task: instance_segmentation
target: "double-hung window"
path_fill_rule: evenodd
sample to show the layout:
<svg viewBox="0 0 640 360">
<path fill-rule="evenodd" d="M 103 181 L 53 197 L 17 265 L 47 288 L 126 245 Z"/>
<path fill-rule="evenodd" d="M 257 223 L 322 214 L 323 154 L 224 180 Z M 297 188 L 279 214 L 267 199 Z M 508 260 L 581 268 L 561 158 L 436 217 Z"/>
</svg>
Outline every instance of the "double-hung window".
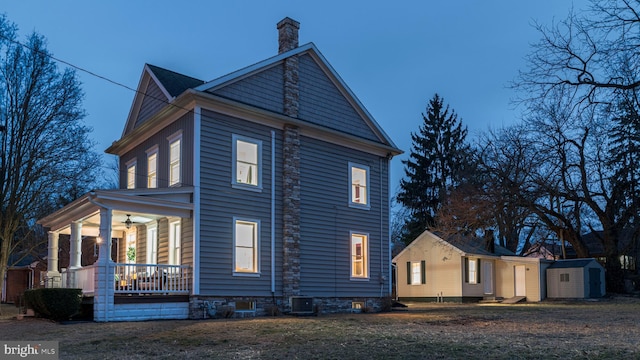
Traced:
<svg viewBox="0 0 640 360">
<path fill-rule="evenodd" d="M 168 263 L 171 265 L 181 265 L 181 225 L 180 221 L 169 222 L 169 258 Z"/>
<path fill-rule="evenodd" d="M 370 171 L 368 166 L 353 163 L 349 163 L 349 181 L 350 185 L 349 196 L 350 197 L 349 206 L 368 209 L 370 208 L 369 199 L 369 173 Z"/>
<path fill-rule="evenodd" d="M 351 279 L 368 279 L 368 234 L 351 233 Z"/>
<path fill-rule="evenodd" d="M 262 183 L 261 179 L 262 167 L 261 161 L 262 155 L 262 141 L 236 135 L 232 135 L 233 146 L 232 173 L 232 187 L 258 191 L 262 189 Z"/>
<path fill-rule="evenodd" d="M 260 222 L 256 221 L 238 219 L 234 219 L 234 260 L 233 271 L 235 275 L 244 274 L 259 274 L 258 245 L 258 238 Z"/>
<path fill-rule="evenodd" d="M 157 161 L 158 147 L 156 146 L 151 149 L 147 151 L 147 188 L 157 188 Z"/>
<path fill-rule="evenodd" d="M 135 182 L 136 174 L 136 161 L 135 159 L 127 163 L 127 189 L 135 189 L 136 185 L 136 180 Z"/>
<path fill-rule="evenodd" d="M 417 285 L 426 284 L 426 261 L 422 260 L 423 261 L 413 261 L 407 262 L 407 273 L 408 275 L 407 280 L 407 284 L 413 285 Z"/>
<path fill-rule="evenodd" d="M 479 259 L 465 258 L 465 282 L 472 284 L 480 284 L 480 268 L 481 260 Z"/>
<path fill-rule="evenodd" d="M 175 186 L 181 184 L 181 169 L 182 137 L 182 133 L 183 132 L 179 131 L 168 138 L 169 144 L 169 186 Z"/>
</svg>

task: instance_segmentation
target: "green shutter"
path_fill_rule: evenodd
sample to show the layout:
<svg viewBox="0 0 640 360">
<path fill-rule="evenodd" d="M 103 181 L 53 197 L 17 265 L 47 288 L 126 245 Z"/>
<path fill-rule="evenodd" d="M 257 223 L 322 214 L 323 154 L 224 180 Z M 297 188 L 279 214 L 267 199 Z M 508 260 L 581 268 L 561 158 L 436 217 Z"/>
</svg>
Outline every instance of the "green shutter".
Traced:
<svg viewBox="0 0 640 360">
<path fill-rule="evenodd" d="M 407 263 L 407 284 L 410 285 L 411 283 L 411 263 L 409 260 Z"/>
<path fill-rule="evenodd" d="M 421 262 L 421 282 L 422 284 L 426 284 L 426 262 L 427 261 L 423 260 Z"/>
<path fill-rule="evenodd" d="M 481 268 L 482 270 L 481 263 L 481 259 L 477 259 L 477 267 L 476 271 L 477 275 L 477 283 L 480 284 L 481 282 Z"/>
<path fill-rule="evenodd" d="M 468 283 L 469 281 L 469 259 L 465 257 L 464 260 L 465 260 L 464 265 L 464 269 L 465 283 Z"/>
</svg>

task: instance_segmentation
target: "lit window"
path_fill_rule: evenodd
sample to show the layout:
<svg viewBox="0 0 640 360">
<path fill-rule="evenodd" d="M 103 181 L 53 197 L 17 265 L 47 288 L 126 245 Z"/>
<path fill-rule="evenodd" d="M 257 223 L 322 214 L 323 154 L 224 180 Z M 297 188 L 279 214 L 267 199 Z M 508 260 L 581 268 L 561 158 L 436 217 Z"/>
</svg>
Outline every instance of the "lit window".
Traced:
<svg viewBox="0 0 640 360">
<path fill-rule="evenodd" d="M 466 273 L 465 277 L 465 281 L 470 284 L 476 284 L 480 283 L 480 275 L 478 270 L 480 267 L 480 259 L 473 259 L 465 258 Z"/>
<path fill-rule="evenodd" d="M 168 263 L 171 265 L 181 265 L 181 225 L 179 221 L 169 223 L 169 231 L 170 229 L 169 238 L 169 259 Z"/>
<path fill-rule="evenodd" d="M 127 189 L 134 189 L 136 184 L 135 185 L 136 169 L 136 162 L 134 161 L 127 164 Z"/>
<path fill-rule="evenodd" d="M 351 278 L 368 278 L 368 235 L 363 234 L 359 234 L 351 233 Z"/>
<path fill-rule="evenodd" d="M 260 164 L 262 142 L 260 141 L 233 135 L 232 139 L 233 143 L 233 179 L 232 184 L 238 187 L 252 189 L 261 189 L 261 162 Z"/>
<path fill-rule="evenodd" d="M 168 138 L 169 142 L 169 186 L 179 185 L 181 182 L 181 146 L 182 132 L 177 133 Z"/>
<path fill-rule="evenodd" d="M 135 230 L 131 230 L 133 231 L 129 231 L 126 235 L 126 263 L 131 264 L 136 263 L 136 235 Z"/>
<path fill-rule="evenodd" d="M 368 208 L 369 204 L 369 189 L 368 185 L 369 181 L 369 167 L 362 165 L 358 165 L 349 163 L 349 180 L 351 185 L 350 190 L 350 204 L 359 207 L 364 207 Z"/>
<path fill-rule="evenodd" d="M 239 220 L 235 220 L 234 241 L 234 272 L 239 273 L 258 273 L 258 234 L 259 222 Z"/>
<path fill-rule="evenodd" d="M 148 225 L 147 230 L 147 237 L 146 241 L 147 241 L 146 264 L 156 264 L 157 262 L 158 241 L 157 236 L 157 227 L 155 223 L 152 225 Z"/>
<path fill-rule="evenodd" d="M 147 188 L 157 188 L 157 147 L 156 147 L 147 153 Z"/>
</svg>

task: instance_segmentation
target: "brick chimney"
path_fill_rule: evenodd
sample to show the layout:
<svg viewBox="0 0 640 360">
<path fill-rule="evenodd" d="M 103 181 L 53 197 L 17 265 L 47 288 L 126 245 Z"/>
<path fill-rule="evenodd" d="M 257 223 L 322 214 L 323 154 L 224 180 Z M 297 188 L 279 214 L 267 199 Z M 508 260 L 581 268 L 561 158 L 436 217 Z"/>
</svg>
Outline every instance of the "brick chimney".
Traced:
<svg viewBox="0 0 640 360">
<path fill-rule="evenodd" d="M 298 47 L 298 32 L 300 25 L 300 23 L 288 17 L 286 17 L 278 23 L 277 26 L 279 38 L 279 48 L 278 53 L 280 54 Z"/>
</svg>

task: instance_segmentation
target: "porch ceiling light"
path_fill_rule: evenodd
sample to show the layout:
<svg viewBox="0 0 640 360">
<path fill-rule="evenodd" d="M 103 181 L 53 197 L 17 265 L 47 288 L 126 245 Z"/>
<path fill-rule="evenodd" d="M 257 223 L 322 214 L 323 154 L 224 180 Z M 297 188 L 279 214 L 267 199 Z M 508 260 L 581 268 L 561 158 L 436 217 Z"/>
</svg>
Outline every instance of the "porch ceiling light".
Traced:
<svg viewBox="0 0 640 360">
<path fill-rule="evenodd" d="M 126 214 L 127 218 L 125 222 L 124 221 L 126 229 L 130 229 L 132 225 L 132 221 L 130 219 L 130 214 Z"/>
</svg>

